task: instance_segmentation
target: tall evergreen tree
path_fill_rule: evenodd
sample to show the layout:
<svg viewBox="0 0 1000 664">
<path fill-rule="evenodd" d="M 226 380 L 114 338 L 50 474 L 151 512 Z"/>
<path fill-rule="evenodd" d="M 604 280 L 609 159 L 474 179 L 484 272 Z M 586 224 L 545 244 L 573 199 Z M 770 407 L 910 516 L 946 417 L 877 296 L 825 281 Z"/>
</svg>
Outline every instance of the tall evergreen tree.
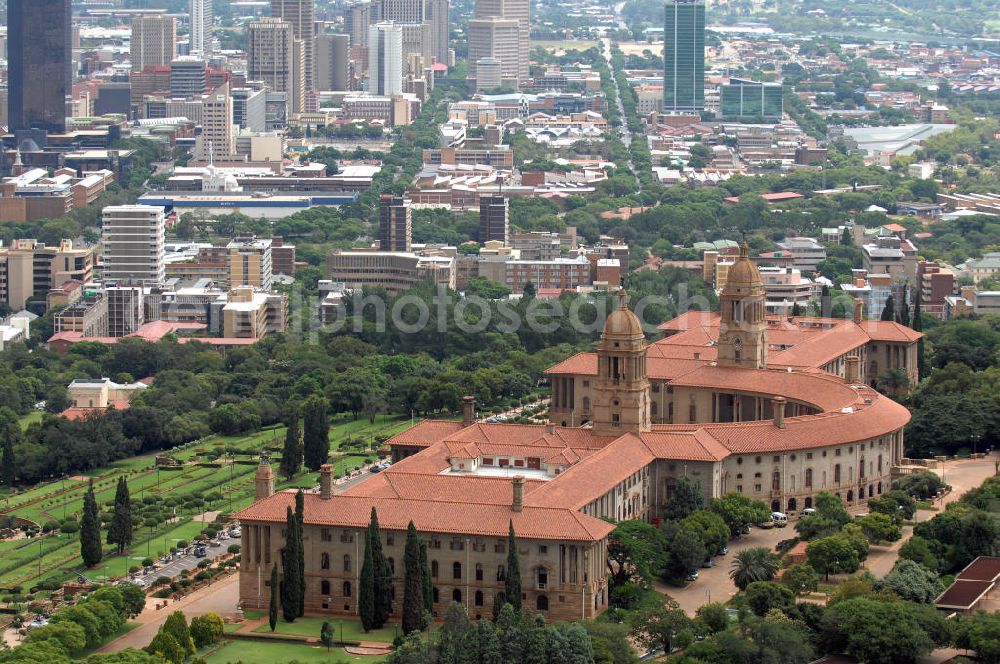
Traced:
<svg viewBox="0 0 1000 664">
<path fill-rule="evenodd" d="M 522 607 L 522 597 L 519 558 L 517 548 L 517 543 L 513 526 L 510 520 L 507 547 L 507 566 L 505 584 L 506 603 L 510 603 L 519 613 Z"/>
<path fill-rule="evenodd" d="M 371 539 L 373 570 L 373 586 L 376 629 L 381 627 L 387 622 L 391 612 L 391 596 L 392 576 L 388 561 L 382 548 L 381 533 L 376 510 L 373 506 L 371 513 L 369 528 Z"/>
<path fill-rule="evenodd" d="M 14 485 L 17 468 L 14 449 L 15 444 L 21 443 L 22 435 L 19 419 L 15 411 L 9 407 L 2 407 L 0 411 L 0 449 L 0 484 L 10 487 Z"/>
<path fill-rule="evenodd" d="M 296 549 L 298 556 L 298 561 L 296 571 L 298 575 L 297 583 L 299 588 L 298 597 L 297 614 L 299 617 L 304 616 L 305 576 L 305 560 L 303 536 L 304 536 L 304 496 L 303 492 L 300 488 L 296 494 L 295 502 L 296 534 Z"/>
<path fill-rule="evenodd" d="M 880 319 L 882 321 L 895 321 L 895 312 L 894 299 L 892 295 L 889 295 L 886 300 Z"/>
<path fill-rule="evenodd" d="M 286 531 L 281 600 L 283 617 L 288 622 L 293 622 L 298 616 L 301 589 L 299 585 L 300 576 L 298 569 L 300 557 L 297 549 L 300 539 L 298 533 L 298 521 L 291 508 L 286 507 Z"/>
<path fill-rule="evenodd" d="M 304 462 L 307 468 L 314 471 L 318 470 L 322 464 L 326 463 L 329 455 L 329 423 L 326 400 L 318 395 L 314 395 L 303 403 L 304 420 L 303 437 Z"/>
<path fill-rule="evenodd" d="M 83 502 L 83 513 L 80 522 L 80 534 L 81 556 L 86 567 L 94 567 L 102 560 L 102 552 L 100 534 L 100 523 L 98 515 L 98 509 L 93 490 L 93 480 L 90 480 Z"/>
<path fill-rule="evenodd" d="M 412 632 L 422 630 L 424 626 L 423 616 L 424 612 L 423 581 L 420 560 L 420 544 L 414 524 L 411 520 L 408 525 L 404 556 L 404 588 L 402 614 L 402 625 L 404 636 Z"/>
<path fill-rule="evenodd" d="M 903 325 L 909 327 L 911 323 L 910 318 L 910 311 L 907 297 L 905 292 L 904 292 L 899 313 L 899 322 Z"/>
<path fill-rule="evenodd" d="M 115 544 L 119 555 L 123 554 L 127 546 L 131 544 L 133 533 L 133 526 L 131 512 L 131 506 L 129 490 L 125 478 L 120 476 L 116 490 L 113 516 L 109 526 L 107 540 L 108 544 Z"/>
<path fill-rule="evenodd" d="M 917 291 L 912 322 L 912 329 L 918 332 L 922 331 L 921 292 Z M 924 339 L 922 335 L 917 344 L 917 361 L 918 373 L 921 378 L 925 376 L 926 365 L 925 364 L 925 354 Z"/>
<path fill-rule="evenodd" d="M 801 305 L 797 302 L 795 302 L 792 307 L 791 314 L 794 317 L 798 317 L 803 315 L 803 311 Z"/>
<path fill-rule="evenodd" d="M 292 406 L 286 420 L 286 436 L 280 464 L 280 473 L 289 480 L 300 471 L 303 459 L 303 446 L 301 438 L 298 411 Z"/>
<path fill-rule="evenodd" d="M 433 613 L 433 585 L 428 558 L 428 550 L 426 542 L 422 538 L 419 543 L 420 547 L 420 562 L 422 589 L 424 611 L 427 613 Z"/>
<path fill-rule="evenodd" d="M 845 227 L 842 233 L 840 240 L 840 244 L 846 246 L 853 246 L 853 238 L 849 228 Z"/>
<path fill-rule="evenodd" d="M 270 582 L 269 624 L 271 631 L 274 632 L 278 621 L 279 599 L 279 578 L 276 563 L 272 567 Z"/>
<path fill-rule="evenodd" d="M 365 531 L 365 552 L 359 580 L 359 614 L 363 628 L 366 632 L 376 629 L 375 620 L 375 598 L 374 579 L 375 575 L 373 558 L 372 554 L 371 533 L 370 529 Z"/>
</svg>

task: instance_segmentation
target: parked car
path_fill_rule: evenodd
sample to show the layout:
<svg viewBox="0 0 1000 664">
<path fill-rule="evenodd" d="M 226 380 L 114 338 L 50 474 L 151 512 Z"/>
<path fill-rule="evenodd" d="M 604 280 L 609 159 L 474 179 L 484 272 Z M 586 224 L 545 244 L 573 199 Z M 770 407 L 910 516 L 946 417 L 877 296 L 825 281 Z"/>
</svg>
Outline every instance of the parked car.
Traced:
<svg viewBox="0 0 1000 664">
<path fill-rule="evenodd" d="M 720 556 L 725 555 L 729 552 L 727 545 L 723 545 L 717 549 L 716 554 L 716 555 Z"/>
<path fill-rule="evenodd" d="M 710 555 L 702 562 L 701 567 L 704 568 L 709 568 L 714 567 L 715 563 L 714 559 Z"/>
<path fill-rule="evenodd" d="M 699 575 L 699 571 L 698 570 L 694 570 L 687 575 L 686 580 L 690 582 L 692 582 L 698 579 Z"/>
<path fill-rule="evenodd" d="M 788 522 L 788 518 L 786 514 L 781 512 L 772 512 L 771 518 L 774 526 L 780 528 L 786 527 Z"/>
<path fill-rule="evenodd" d="M 203 558 L 207 556 L 207 550 L 205 546 L 199 546 L 195 548 L 194 554 L 196 558 Z"/>
<path fill-rule="evenodd" d="M 800 517 L 803 517 L 810 516 L 816 513 L 816 510 L 813 508 L 804 508 L 804 509 L 800 511 Z"/>
</svg>

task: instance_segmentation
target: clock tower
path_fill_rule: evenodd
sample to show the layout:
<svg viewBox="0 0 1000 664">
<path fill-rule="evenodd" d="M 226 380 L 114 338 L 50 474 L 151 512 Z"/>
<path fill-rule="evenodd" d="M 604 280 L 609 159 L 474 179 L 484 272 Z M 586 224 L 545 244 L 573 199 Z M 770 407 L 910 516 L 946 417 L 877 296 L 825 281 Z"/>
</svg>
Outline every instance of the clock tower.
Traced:
<svg viewBox="0 0 1000 664">
<path fill-rule="evenodd" d="M 766 368 L 767 358 L 767 323 L 765 317 L 765 293 L 759 272 L 749 257 L 748 245 L 744 242 L 741 246 L 739 256 L 734 264 L 729 268 L 727 281 L 720 297 L 720 328 L 717 360 L 718 366 L 734 366 L 748 368 Z"/>
<path fill-rule="evenodd" d="M 650 387 L 646 372 L 646 354 L 647 344 L 640 320 L 628 307 L 626 290 L 622 289 L 618 291 L 619 306 L 607 318 L 602 336 L 597 348 L 598 362 L 598 372 L 593 391 L 593 432 L 598 435 L 618 436 L 628 432 L 637 433 L 650 431 Z"/>
</svg>

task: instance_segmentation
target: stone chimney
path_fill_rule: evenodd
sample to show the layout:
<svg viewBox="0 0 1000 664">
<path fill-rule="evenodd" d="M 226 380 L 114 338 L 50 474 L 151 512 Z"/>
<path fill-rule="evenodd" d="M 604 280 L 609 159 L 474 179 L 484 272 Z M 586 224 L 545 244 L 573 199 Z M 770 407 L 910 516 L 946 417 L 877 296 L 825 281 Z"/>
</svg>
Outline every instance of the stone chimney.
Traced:
<svg viewBox="0 0 1000 664">
<path fill-rule="evenodd" d="M 773 419 L 775 426 L 782 429 L 785 428 L 785 421 L 786 399 L 780 396 L 777 396 L 772 399 Z"/>
<path fill-rule="evenodd" d="M 855 297 L 853 301 L 853 321 L 857 324 L 861 324 L 864 319 L 864 306 L 862 298 Z"/>
<path fill-rule="evenodd" d="M 472 426 L 475 422 L 475 396 L 468 395 L 463 397 L 463 402 L 462 406 L 463 410 L 463 426 L 466 427 Z"/>
<path fill-rule="evenodd" d="M 329 500 L 333 494 L 333 482 L 334 466 L 331 464 L 323 464 L 320 468 L 320 497 L 324 500 Z"/>
<path fill-rule="evenodd" d="M 512 505 L 511 507 L 514 512 L 521 512 L 523 509 L 523 500 L 524 478 L 523 476 L 515 476 L 512 480 Z"/>
<path fill-rule="evenodd" d="M 270 458 L 266 453 L 261 455 L 261 459 L 255 477 L 255 501 L 259 501 L 274 494 L 274 486 L 275 482 L 273 469 L 270 464 Z"/>
<path fill-rule="evenodd" d="M 852 385 L 860 383 L 860 357 L 853 355 L 846 357 L 845 378 L 845 382 Z"/>
<path fill-rule="evenodd" d="M 555 433 L 555 423 L 550 421 L 545 424 L 545 427 L 546 433 L 553 434 Z"/>
</svg>

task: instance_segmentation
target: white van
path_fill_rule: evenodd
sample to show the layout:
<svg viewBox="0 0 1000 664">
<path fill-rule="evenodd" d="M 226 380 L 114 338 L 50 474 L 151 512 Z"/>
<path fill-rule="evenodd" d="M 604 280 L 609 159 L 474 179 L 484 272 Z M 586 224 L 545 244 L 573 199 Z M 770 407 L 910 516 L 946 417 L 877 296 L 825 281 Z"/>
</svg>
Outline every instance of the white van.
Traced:
<svg viewBox="0 0 1000 664">
<path fill-rule="evenodd" d="M 772 512 L 771 518 L 773 522 L 775 527 L 782 528 L 787 526 L 788 518 L 786 514 L 781 512 Z"/>
</svg>

